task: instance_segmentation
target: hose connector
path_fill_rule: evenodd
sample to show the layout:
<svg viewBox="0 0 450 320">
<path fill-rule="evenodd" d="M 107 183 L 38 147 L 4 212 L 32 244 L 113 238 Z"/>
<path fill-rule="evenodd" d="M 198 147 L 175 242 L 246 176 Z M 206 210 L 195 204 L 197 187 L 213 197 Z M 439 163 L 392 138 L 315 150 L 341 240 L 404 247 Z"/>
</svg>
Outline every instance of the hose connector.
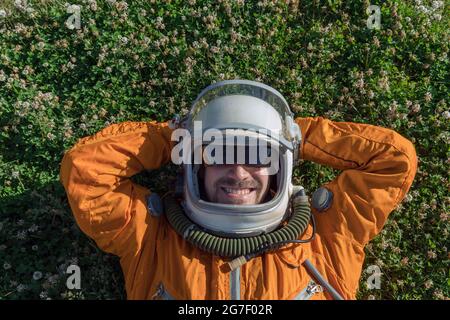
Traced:
<svg viewBox="0 0 450 320">
<path fill-rule="evenodd" d="M 236 258 L 231 261 L 227 263 L 230 269 L 230 271 L 232 271 L 243 265 L 248 261 L 246 257 L 247 256 L 241 256 L 237 258 Z"/>
<path fill-rule="evenodd" d="M 302 186 L 298 186 L 294 185 L 293 187 L 292 194 L 292 200 L 294 205 L 298 204 L 299 203 L 308 203 L 308 197 L 305 192 L 304 188 Z"/>
</svg>

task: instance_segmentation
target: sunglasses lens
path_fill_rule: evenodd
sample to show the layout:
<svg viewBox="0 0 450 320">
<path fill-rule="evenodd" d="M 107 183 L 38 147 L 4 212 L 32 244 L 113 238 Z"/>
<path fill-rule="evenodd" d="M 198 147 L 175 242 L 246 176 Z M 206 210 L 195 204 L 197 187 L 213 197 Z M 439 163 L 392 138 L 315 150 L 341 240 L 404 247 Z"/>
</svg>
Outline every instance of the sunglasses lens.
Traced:
<svg viewBox="0 0 450 320">
<path fill-rule="evenodd" d="M 224 145 L 209 149 L 203 148 L 203 157 L 205 165 L 237 164 L 243 164 L 248 166 L 261 167 L 270 167 L 271 163 L 272 149 L 269 145 L 261 146 L 230 146 Z M 218 151 L 220 147 L 222 152 Z"/>
</svg>

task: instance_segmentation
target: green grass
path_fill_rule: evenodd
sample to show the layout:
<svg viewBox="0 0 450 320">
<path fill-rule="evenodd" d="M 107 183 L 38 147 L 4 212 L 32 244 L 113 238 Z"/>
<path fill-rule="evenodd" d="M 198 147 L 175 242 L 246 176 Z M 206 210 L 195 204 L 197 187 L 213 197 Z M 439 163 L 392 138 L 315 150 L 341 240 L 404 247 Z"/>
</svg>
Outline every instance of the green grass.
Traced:
<svg viewBox="0 0 450 320">
<path fill-rule="evenodd" d="M 366 25 L 368 1 L 304 1 L 256 2 L 218 1 L 129 1 L 128 7 L 99 0 L 96 7 L 89 1 L 72 1 L 81 5 L 81 31 L 71 30 L 64 25 L 69 16 L 62 1 L 31 1 L 27 4 L 35 11 L 18 9 L 12 1 L 1 1 L 0 9 L 0 299 L 124 299 L 123 277 L 116 257 L 101 252 L 76 226 L 58 176 L 61 157 L 79 138 L 93 134 L 110 124 L 125 121 L 167 120 L 177 113 L 184 113 L 201 89 L 218 80 L 240 78 L 262 81 L 283 93 L 297 116 L 323 116 L 333 120 L 361 122 L 392 128 L 414 142 L 419 158 L 419 171 L 407 198 L 392 214 L 383 231 L 366 249 L 366 266 L 377 264 L 383 272 L 381 290 L 368 290 L 365 285 L 368 275 L 363 273 L 358 297 L 362 299 L 444 299 L 449 297 L 448 211 L 449 207 L 449 39 L 449 7 L 438 1 L 422 1 L 424 8 L 437 8 L 427 12 L 415 1 L 372 1 L 381 7 L 381 30 L 368 29 Z M 304 162 L 295 171 L 295 182 L 303 184 L 310 193 L 339 172 L 316 164 Z M 166 190 L 173 171 L 165 168 L 150 176 L 146 171 L 132 179 L 159 192 Z M 66 289 L 66 267 L 75 261 L 82 269 L 82 290 Z"/>
</svg>

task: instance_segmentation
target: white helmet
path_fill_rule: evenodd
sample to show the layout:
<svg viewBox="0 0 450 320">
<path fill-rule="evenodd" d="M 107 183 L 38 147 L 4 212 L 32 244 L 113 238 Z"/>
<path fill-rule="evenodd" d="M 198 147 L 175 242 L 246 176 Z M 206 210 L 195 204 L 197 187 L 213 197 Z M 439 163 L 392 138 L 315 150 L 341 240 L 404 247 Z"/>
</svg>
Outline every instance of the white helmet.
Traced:
<svg viewBox="0 0 450 320">
<path fill-rule="evenodd" d="M 199 135 L 201 139 L 204 133 L 211 128 L 235 136 L 252 136 L 271 145 L 271 150 L 277 150 L 276 157 L 279 163 L 279 169 L 276 176 L 276 191 L 272 198 L 263 203 L 252 205 L 241 205 L 210 202 L 201 197 L 197 173 L 201 165 L 192 162 L 184 163 L 184 176 L 183 199 L 182 204 L 187 215 L 191 220 L 213 234 L 229 237 L 248 237 L 271 232 L 280 225 L 289 213 L 288 206 L 293 187 L 291 181 L 293 165 L 297 160 L 301 138 L 301 132 L 285 99 L 278 91 L 271 87 L 258 82 L 246 80 L 227 80 L 212 84 L 204 89 L 193 102 L 191 110 L 181 125 L 190 132 L 192 138 L 191 159 L 202 145 L 199 141 L 194 141 Z M 194 121 L 201 121 L 201 132 L 194 132 Z"/>
</svg>

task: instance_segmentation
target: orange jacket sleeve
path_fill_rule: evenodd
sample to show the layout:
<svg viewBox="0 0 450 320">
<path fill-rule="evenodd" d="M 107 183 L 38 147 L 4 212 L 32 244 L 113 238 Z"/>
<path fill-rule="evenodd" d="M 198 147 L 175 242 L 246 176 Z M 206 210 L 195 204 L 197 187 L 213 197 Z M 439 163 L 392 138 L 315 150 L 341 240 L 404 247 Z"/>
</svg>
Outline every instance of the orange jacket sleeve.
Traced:
<svg viewBox="0 0 450 320">
<path fill-rule="evenodd" d="M 347 122 L 334 122 L 321 117 L 295 119 L 301 128 L 303 139 L 300 150 L 300 158 L 343 170 L 337 178 L 324 186 L 333 192 L 334 196 L 330 212 L 332 214 L 327 214 L 328 210 L 317 215 L 321 222 L 319 226 L 321 233 L 337 233 L 358 243 L 364 245 L 380 232 L 387 219 L 389 214 L 404 197 L 409 189 L 412 183 L 417 170 L 417 158 L 414 146 L 410 141 L 394 131 L 389 129 L 366 124 Z"/>
<path fill-rule="evenodd" d="M 171 131 L 166 123 L 144 122 L 125 122 L 111 125 L 93 135 L 80 139 L 63 157 L 60 170 L 60 179 L 66 191 L 69 203 L 75 218 L 82 231 L 92 238 L 102 250 L 121 256 L 127 253 L 139 251 L 143 240 L 151 224 L 151 219 L 146 210 L 146 197 L 150 192 L 145 188 L 132 182 L 130 177 L 146 169 L 156 169 L 170 160 L 171 141 L 170 143 Z"/>
<path fill-rule="evenodd" d="M 337 177 L 323 186 L 333 192 L 333 199 L 330 207 L 322 212 L 314 212 L 317 224 L 317 236 L 312 248 L 324 258 L 327 264 L 331 265 L 340 282 L 354 297 L 358 288 L 365 256 L 364 246 L 381 231 L 389 215 L 402 200 L 410 188 L 417 170 L 417 157 L 413 144 L 393 130 L 366 124 L 347 122 L 334 122 L 321 117 L 295 119 L 301 128 L 303 139 L 300 150 L 300 158 L 343 170 Z"/>
</svg>

